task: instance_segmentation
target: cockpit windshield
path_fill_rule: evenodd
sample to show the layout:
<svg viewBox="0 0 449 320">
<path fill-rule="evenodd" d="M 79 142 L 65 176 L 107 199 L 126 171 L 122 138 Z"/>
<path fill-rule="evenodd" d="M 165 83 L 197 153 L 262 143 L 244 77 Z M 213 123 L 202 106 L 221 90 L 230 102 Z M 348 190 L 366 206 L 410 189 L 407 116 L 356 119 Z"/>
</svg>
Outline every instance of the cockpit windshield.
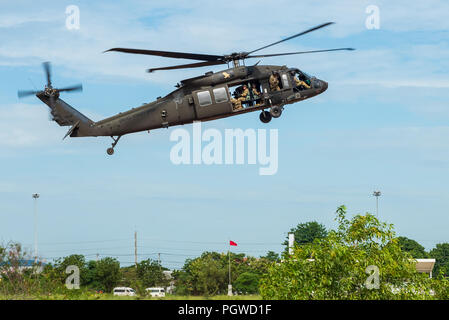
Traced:
<svg viewBox="0 0 449 320">
<path fill-rule="evenodd" d="M 307 79 L 311 79 L 313 77 L 311 76 L 305 72 L 303 71 L 298 70 L 299 72 L 300 73 L 304 75 Z"/>
</svg>

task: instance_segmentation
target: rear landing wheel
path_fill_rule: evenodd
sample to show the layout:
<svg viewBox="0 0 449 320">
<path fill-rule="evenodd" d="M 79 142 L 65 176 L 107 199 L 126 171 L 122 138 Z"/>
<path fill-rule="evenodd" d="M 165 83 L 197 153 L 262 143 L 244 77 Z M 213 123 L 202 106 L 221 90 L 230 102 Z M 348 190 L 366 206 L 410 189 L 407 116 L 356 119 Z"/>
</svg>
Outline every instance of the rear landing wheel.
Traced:
<svg viewBox="0 0 449 320">
<path fill-rule="evenodd" d="M 114 153 L 114 148 L 118 142 L 120 140 L 121 136 L 119 136 L 116 138 L 115 139 L 112 135 L 111 138 L 112 138 L 114 142 L 113 142 L 111 147 L 107 149 L 107 154 L 109 155 L 113 155 Z"/>
<path fill-rule="evenodd" d="M 281 116 L 282 112 L 282 108 L 279 106 L 273 106 L 272 108 L 271 106 L 270 113 L 273 118 L 277 118 Z"/>
<path fill-rule="evenodd" d="M 269 123 L 271 121 L 272 117 L 270 113 L 271 112 L 266 111 L 262 111 L 260 114 L 259 119 L 260 117 L 261 122 L 265 123 Z"/>
</svg>

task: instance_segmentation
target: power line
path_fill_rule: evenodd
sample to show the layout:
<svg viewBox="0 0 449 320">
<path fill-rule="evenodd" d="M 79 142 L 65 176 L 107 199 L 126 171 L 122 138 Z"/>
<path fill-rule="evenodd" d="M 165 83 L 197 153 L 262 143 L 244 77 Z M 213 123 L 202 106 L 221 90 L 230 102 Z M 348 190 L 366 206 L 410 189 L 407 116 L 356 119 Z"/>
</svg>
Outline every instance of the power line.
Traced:
<svg viewBox="0 0 449 320">
<path fill-rule="evenodd" d="M 60 245 L 73 244 L 88 243 L 92 243 L 111 242 L 118 241 L 129 240 L 133 238 L 122 238 L 120 239 L 101 240 L 86 241 L 68 242 L 53 242 L 41 243 L 41 245 Z"/>
<path fill-rule="evenodd" d="M 56 252 L 71 251 L 75 251 L 73 250 L 80 251 L 87 251 L 96 250 L 94 251 L 102 250 L 121 249 L 129 249 L 132 247 L 128 246 L 123 246 L 119 247 L 115 247 L 97 248 L 75 248 L 77 249 L 70 248 L 51 250 L 43 250 L 41 251 L 50 252 Z"/>
</svg>

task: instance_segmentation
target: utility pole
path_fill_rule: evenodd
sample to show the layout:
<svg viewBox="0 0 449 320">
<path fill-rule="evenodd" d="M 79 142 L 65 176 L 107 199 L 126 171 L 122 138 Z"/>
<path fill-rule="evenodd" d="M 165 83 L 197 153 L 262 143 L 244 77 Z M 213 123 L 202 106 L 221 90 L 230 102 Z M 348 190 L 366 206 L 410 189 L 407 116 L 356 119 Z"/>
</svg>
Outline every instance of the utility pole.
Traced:
<svg viewBox="0 0 449 320">
<path fill-rule="evenodd" d="M 135 266 L 137 269 L 137 231 L 135 231 L 134 238 L 135 242 L 134 240 L 135 251 L 134 249 L 135 253 L 134 251 L 135 259 Z"/>
<path fill-rule="evenodd" d="M 378 199 L 381 195 L 381 192 L 379 191 L 374 191 L 373 194 L 374 197 L 375 195 L 376 199 L 376 216 L 378 219 Z"/>
<path fill-rule="evenodd" d="M 37 193 L 33 194 L 32 195 L 32 196 L 34 200 L 34 251 L 35 261 L 37 264 L 38 254 L 37 233 L 37 199 L 41 196 Z"/>
</svg>

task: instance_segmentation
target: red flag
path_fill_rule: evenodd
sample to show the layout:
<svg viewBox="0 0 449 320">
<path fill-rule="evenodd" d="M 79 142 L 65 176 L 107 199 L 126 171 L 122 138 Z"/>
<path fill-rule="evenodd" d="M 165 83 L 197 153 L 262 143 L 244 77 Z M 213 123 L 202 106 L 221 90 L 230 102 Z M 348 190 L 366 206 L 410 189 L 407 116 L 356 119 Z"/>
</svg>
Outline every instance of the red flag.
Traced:
<svg viewBox="0 0 449 320">
<path fill-rule="evenodd" d="M 233 242 L 235 241 L 230 241 L 230 246 L 237 246 L 237 243 Z"/>
</svg>

